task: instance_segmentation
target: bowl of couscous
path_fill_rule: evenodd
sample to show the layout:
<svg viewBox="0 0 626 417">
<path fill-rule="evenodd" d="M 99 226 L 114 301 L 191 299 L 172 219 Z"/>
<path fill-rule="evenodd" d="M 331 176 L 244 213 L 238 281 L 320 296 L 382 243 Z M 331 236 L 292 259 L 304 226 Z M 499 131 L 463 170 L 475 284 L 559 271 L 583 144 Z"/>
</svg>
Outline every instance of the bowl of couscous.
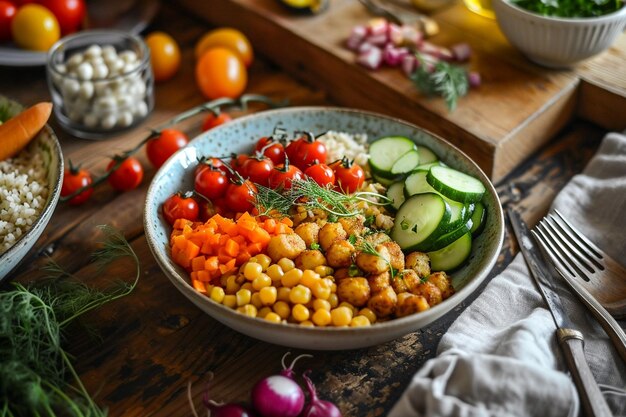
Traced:
<svg viewBox="0 0 626 417">
<path fill-rule="evenodd" d="M 13 157 L 0 161 L 0 282 L 8 278 L 10 274 L 26 256 L 38 239 L 47 225 L 59 200 L 64 168 L 62 152 L 57 137 L 50 126 L 46 125 L 26 147 Z M 0 95 L 0 120 L 4 121 L 24 110 L 20 104 Z"/>
</svg>

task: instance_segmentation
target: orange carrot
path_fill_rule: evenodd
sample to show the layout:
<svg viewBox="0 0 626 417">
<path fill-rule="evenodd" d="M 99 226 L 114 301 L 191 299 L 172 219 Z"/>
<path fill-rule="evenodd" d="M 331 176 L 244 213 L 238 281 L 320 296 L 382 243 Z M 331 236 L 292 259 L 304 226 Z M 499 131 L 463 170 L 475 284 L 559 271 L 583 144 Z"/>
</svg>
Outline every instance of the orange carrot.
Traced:
<svg viewBox="0 0 626 417">
<path fill-rule="evenodd" d="M 41 102 L 27 109 L 0 125 L 0 161 L 13 157 L 23 149 L 31 140 L 35 138 L 39 131 L 44 127 L 50 116 L 52 108 L 52 103 L 48 102 Z"/>
</svg>

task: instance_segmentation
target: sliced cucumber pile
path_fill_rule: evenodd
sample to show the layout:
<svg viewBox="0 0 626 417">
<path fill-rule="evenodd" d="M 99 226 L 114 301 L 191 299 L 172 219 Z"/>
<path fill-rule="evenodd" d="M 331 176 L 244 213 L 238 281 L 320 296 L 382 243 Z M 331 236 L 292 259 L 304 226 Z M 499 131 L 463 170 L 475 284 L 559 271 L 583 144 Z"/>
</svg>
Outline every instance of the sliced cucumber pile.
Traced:
<svg viewBox="0 0 626 417">
<path fill-rule="evenodd" d="M 408 138 L 395 136 L 383 138 L 373 142 L 370 148 L 370 161 L 374 179 L 388 187 L 387 196 L 391 201 L 390 206 L 397 211 L 391 236 L 405 252 L 416 251 L 427 252 L 431 259 L 431 267 L 433 271 L 448 271 L 458 268 L 467 260 L 471 251 L 472 238 L 478 236 L 484 227 L 486 215 L 485 206 L 481 201 L 486 191 L 484 184 L 478 179 L 447 166 L 428 147 L 413 144 Z"/>
</svg>

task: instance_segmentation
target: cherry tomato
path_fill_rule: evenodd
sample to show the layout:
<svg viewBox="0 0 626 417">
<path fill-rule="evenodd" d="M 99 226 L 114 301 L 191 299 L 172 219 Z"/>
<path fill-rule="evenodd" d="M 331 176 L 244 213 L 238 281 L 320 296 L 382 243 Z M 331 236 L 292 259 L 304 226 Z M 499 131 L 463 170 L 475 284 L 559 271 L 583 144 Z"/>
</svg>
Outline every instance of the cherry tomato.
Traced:
<svg viewBox="0 0 626 417">
<path fill-rule="evenodd" d="M 54 14 L 58 21 L 62 36 L 78 31 L 81 27 L 86 14 L 86 6 L 84 0 L 38 0 L 37 3 L 40 4 L 48 9 Z"/>
<path fill-rule="evenodd" d="M 11 29 L 11 23 L 15 15 L 17 10 L 15 6 L 10 1 L 0 0 L 0 42 L 7 41 L 12 38 Z"/>
<path fill-rule="evenodd" d="M 250 181 L 259 184 L 266 186 L 269 184 L 269 177 L 273 170 L 274 165 L 271 159 L 264 157 L 259 158 L 257 157 L 251 157 L 244 162 L 243 169 Z"/>
<path fill-rule="evenodd" d="M 232 117 L 226 113 L 220 112 L 217 116 L 213 113 L 209 113 L 205 118 L 202 124 L 202 130 L 203 132 L 230 121 L 232 120 Z"/>
<path fill-rule="evenodd" d="M 358 164 L 354 164 L 353 161 L 349 161 L 345 156 L 342 160 L 334 162 L 330 166 L 335 171 L 336 181 L 336 188 L 341 191 L 347 194 L 355 192 L 362 187 L 365 178 L 365 174 L 362 168 Z"/>
<path fill-rule="evenodd" d="M 204 96 L 209 99 L 215 99 L 223 97 L 236 98 L 240 96 L 245 89 L 247 81 L 247 72 L 245 67 L 237 55 L 229 49 L 222 47 L 217 47 L 209 49 L 205 52 L 197 63 L 195 70 L 196 82 Z"/>
<path fill-rule="evenodd" d="M 186 219 L 192 221 L 198 220 L 199 216 L 199 205 L 194 199 L 186 195 L 182 196 L 179 194 L 174 194 L 165 201 L 162 206 L 163 214 L 167 222 L 173 225 L 177 219 Z"/>
<path fill-rule="evenodd" d="M 28 4 L 18 9 L 11 23 L 11 30 L 13 39 L 18 46 L 25 49 L 39 51 L 47 51 L 60 37 L 60 30 L 58 21 L 52 12 L 46 8 L 38 4 Z"/>
<path fill-rule="evenodd" d="M 305 169 L 317 161 L 319 163 L 325 163 L 327 151 L 325 145 L 314 137 L 311 133 L 306 133 L 305 135 L 289 143 L 285 149 L 287 156 L 292 163 L 301 169 Z"/>
<path fill-rule="evenodd" d="M 211 31 L 202 36 L 195 46 L 195 55 L 196 59 L 200 59 L 207 50 L 214 47 L 224 47 L 236 53 L 246 67 L 250 66 L 253 60 L 253 52 L 251 44 L 244 34 L 238 30 L 231 28 L 220 28 Z"/>
<path fill-rule="evenodd" d="M 284 163 L 285 159 L 285 150 L 283 144 L 276 140 L 271 137 L 262 137 L 257 143 L 255 150 L 258 152 L 263 152 L 263 155 L 271 159 L 274 165 L 279 165 Z"/>
<path fill-rule="evenodd" d="M 164 129 L 159 136 L 147 142 L 146 149 L 147 157 L 154 167 L 159 168 L 172 155 L 181 148 L 187 145 L 189 141 L 188 137 L 181 131 L 173 129 Z"/>
<path fill-rule="evenodd" d="M 307 168 L 303 173 L 308 176 L 314 180 L 318 184 L 323 187 L 331 186 L 331 187 L 335 185 L 335 174 L 332 168 L 325 164 L 313 164 Z"/>
<path fill-rule="evenodd" d="M 196 176 L 194 182 L 194 190 L 208 199 L 215 199 L 223 196 L 229 184 L 228 177 L 220 170 L 215 168 L 201 169 Z"/>
<path fill-rule="evenodd" d="M 244 212 L 252 210 L 254 206 L 255 197 L 258 190 L 256 186 L 249 180 L 238 183 L 230 183 L 227 189 L 224 200 L 229 209 L 235 212 Z"/>
<path fill-rule="evenodd" d="M 294 180 L 299 180 L 304 178 L 303 172 L 298 168 L 290 164 L 289 164 L 288 159 L 284 164 L 278 165 L 272 172 L 269 178 L 269 188 L 275 189 L 280 187 L 284 189 L 290 189 Z"/>
<path fill-rule="evenodd" d="M 135 157 L 127 157 L 120 165 L 108 178 L 110 185 L 115 189 L 121 191 L 128 191 L 138 187 L 143 179 L 143 168 L 140 162 Z M 116 165 L 116 161 L 114 158 L 108 165 L 107 170 L 109 171 Z"/>
<path fill-rule="evenodd" d="M 231 168 L 240 174 L 242 177 L 247 178 L 247 174 L 244 167 L 246 161 L 250 158 L 248 155 L 242 154 L 233 154 L 230 164 Z"/>
<path fill-rule="evenodd" d="M 169 80 L 176 74 L 179 69 L 181 62 L 181 54 L 180 49 L 176 41 L 169 35 L 163 32 L 158 31 L 149 34 L 145 39 L 145 41 L 150 50 L 151 64 L 154 76 L 154 80 L 158 82 Z"/>
<path fill-rule="evenodd" d="M 199 172 L 205 169 L 215 168 L 220 170 L 228 176 L 230 172 L 227 166 L 223 163 L 221 159 L 212 157 L 208 158 L 202 157 L 199 162 L 194 171 L 194 179 L 198 174 Z"/>
<path fill-rule="evenodd" d="M 81 188 L 92 184 L 92 176 L 86 169 L 78 169 L 70 165 L 70 169 L 65 170 L 63 180 L 61 191 L 61 196 L 64 197 L 69 196 Z M 92 188 L 88 188 L 72 198 L 68 202 L 72 205 L 79 205 L 85 203 L 93 193 L 94 189 Z"/>
</svg>

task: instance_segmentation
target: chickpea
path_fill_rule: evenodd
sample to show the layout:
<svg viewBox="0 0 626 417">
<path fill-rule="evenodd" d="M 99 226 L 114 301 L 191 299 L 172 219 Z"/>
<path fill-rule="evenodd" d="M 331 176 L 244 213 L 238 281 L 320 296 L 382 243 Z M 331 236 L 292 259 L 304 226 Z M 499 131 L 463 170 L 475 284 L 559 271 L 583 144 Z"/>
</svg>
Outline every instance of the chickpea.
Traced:
<svg viewBox="0 0 626 417">
<path fill-rule="evenodd" d="M 398 299 L 396 294 L 391 287 L 388 287 L 383 290 L 373 295 L 370 299 L 367 304 L 368 308 L 374 312 L 376 316 L 380 318 L 389 316 L 394 313 Z"/>
<path fill-rule="evenodd" d="M 365 242 L 366 241 L 374 246 L 390 241 L 391 241 L 391 239 L 387 234 L 380 232 L 376 232 L 378 233 L 373 233 L 364 237 Z"/>
<path fill-rule="evenodd" d="M 368 277 L 368 282 L 372 293 L 374 294 L 379 292 L 390 286 L 390 272 L 384 272 L 380 274 L 373 274 Z"/>
<path fill-rule="evenodd" d="M 371 291 L 367 279 L 362 277 L 358 277 L 354 278 L 346 278 L 340 281 L 337 288 L 337 295 L 341 301 L 345 301 L 356 307 L 362 306 L 366 304 L 370 296 Z"/>
<path fill-rule="evenodd" d="M 390 262 L 392 267 L 396 270 L 401 270 L 405 269 L 405 259 L 404 254 L 398 243 L 391 241 L 387 241 L 380 245 L 386 247 L 390 255 Z"/>
<path fill-rule="evenodd" d="M 388 250 L 384 245 L 379 245 L 375 247 L 377 255 L 361 252 L 357 254 L 355 261 L 358 267 L 365 272 L 371 274 L 379 274 L 389 270 L 390 255 Z"/>
<path fill-rule="evenodd" d="M 272 237 L 269 242 L 267 249 L 267 252 L 274 262 L 278 262 L 282 258 L 294 259 L 306 249 L 306 244 L 299 235 L 293 233 L 291 234 L 282 234 Z"/>
<path fill-rule="evenodd" d="M 446 299 L 450 297 L 455 291 L 449 278 L 446 273 L 442 271 L 443 272 L 437 272 L 433 273 L 429 276 L 427 281 L 435 285 L 441 291 L 442 295 L 442 299 Z"/>
<path fill-rule="evenodd" d="M 306 222 L 298 225 L 295 229 L 295 233 L 299 235 L 303 239 L 305 243 L 307 248 L 311 248 L 311 245 L 319 242 L 319 235 L 320 227 L 317 223 L 313 222 Z"/>
<path fill-rule="evenodd" d="M 411 252 L 406 256 L 405 261 L 405 267 L 415 270 L 419 277 L 425 277 L 429 276 L 431 272 L 430 265 L 430 261 L 429 257 L 426 253 L 418 252 Z"/>
<path fill-rule="evenodd" d="M 346 278 L 350 277 L 348 268 L 340 268 L 335 270 L 333 276 L 334 278 L 337 282 L 345 278 Z"/>
<path fill-rule="evenodd" d="M 326 265 L 326 258 L 322 252 L 318 250 L 305 250 L 296 257 L 294 261 L 297 268 L 304 270 L 314 270 L 317 266 L 321 266 Z"/>
<path fill-rule="evenodd" d="M 341 240 L 333 243 L 326 252 L 326 255 L 328 263 L 331 267 L 336 268 L 349 267 L 352 263 L 352 257 L 356 250 L 350 242 L 346 240 Z"/>
<path fill-rule="evenodd" d="M 396 314 L 398 317 L 402 317 L 406 316 L 426 310 L 430 308 L 429 304 L 423 296 L 420 296 L 409 293 L 402 293 L 398 295 L 398 301 L 396 310 Z"/>
<path fill-rule="evenodd" d="M 344 240 L 347 238 L 347 234 L 343 227 L 340 223 L 327 223 L 319 230 L 319 243 L 323 250 L 327 251 L 333 243 L 337 241 Z"/>
<path fill-rule="evenodd" d="M 417 286 L 421 284 L 421 281 L 417 274 L 414 270 L 410 269 L 405 269 L 396 274 L 396 275 L 392 281 L 392 286 L 395 292 L 398 294 L 405 292 L 412 292 Z"/>
<path fill-rule="evenodd" d="M 342 217 L 337 221 L 341 224 L 348 235 L 353 235 L 358 236 L 362 235 L 365 230 L 365 225 L 364 227 L 365 220 L 365 216 L 358 214 L 359 215 L 348 217 Z"/>
<path fill-rule="evenodd" d="M 438 304 L 442 302 L 442 293 L 440 289 L 434 284 L 430 282 L 425 282 L 417 286 L 412 292 L 413 294 L 423 296 L 431 307 Z"/>
</svg>

